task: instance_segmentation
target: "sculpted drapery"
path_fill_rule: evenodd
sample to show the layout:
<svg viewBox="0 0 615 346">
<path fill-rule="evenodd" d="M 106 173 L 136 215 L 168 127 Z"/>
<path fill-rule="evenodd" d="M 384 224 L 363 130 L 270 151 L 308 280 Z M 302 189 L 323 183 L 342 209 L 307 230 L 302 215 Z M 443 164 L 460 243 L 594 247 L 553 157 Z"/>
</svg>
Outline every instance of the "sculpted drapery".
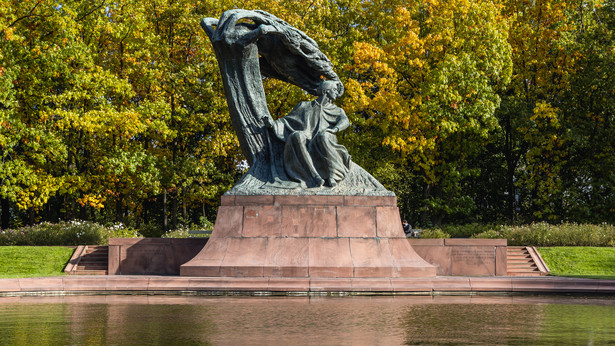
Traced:
<svg viewBox="0 0 615 346">
<path fill-rule="evenodd" d="M 264 11 L 230 10 L 222 14 L 220 19 L 206 18 L 200 23 L 212 42 L 221 73 L 230 116 L 243 153 L 250 166 L 249 170 L 228 194 L 356 194 L 392 195 L 368 173 L 352 162 L 346 148 L 337 143 L 336 133 L 349 127 L 349 121 L 344 111 L 332 102 L 343 94 L 343 85 L 329 60 L 319 49 L 318 44 L 304 33 L 278 18 Z M 296 85 L 312 95 L 317 96 L 316 100 L 299 103 L 290 114 L 273 121 L 267 107 L 262 77 L 274 78 Z"/>
</svg>

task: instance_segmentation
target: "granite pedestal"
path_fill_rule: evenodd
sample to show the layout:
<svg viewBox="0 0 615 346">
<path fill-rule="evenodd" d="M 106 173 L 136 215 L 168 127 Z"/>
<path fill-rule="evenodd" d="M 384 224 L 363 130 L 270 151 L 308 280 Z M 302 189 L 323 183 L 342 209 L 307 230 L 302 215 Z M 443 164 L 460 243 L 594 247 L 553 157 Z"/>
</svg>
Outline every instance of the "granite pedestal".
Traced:
<svg viewBox="0 0 615 346">
<path fill-rule="evenodd" d="M 324 278 L 384 278 L 407 277 L 435 277 L 437 268 L 421 258 L 410 245 L 403 232 L 395 197 L 386 196 L 284 196 L 263 195 L 259 196 L 223 196 L 212 235 L 203 250 L 191 260 L 180 267 L 180 276 L 230 277 L 301 277 Z"/>
</svg>

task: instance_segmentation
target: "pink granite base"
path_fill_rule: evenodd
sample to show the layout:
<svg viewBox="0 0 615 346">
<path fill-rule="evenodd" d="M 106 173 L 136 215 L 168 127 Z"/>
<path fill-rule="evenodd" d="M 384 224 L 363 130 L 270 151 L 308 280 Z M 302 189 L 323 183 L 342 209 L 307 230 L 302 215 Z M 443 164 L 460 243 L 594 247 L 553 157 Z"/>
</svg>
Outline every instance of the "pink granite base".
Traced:
<svg viewBox="0 0 615 346">
<path fill-rule="evenodd" d="M 488 276 L 507 276 L 507 239 L 409 239 L 410 243 L 417 253 L 428 262 L 434 265 L 437 269 L 437 275 Z"/>
<path fill-rule="evenodd" d="M 0 303 L 14 296 L 39 296 L 43 295 L 60 296 L 75 294 L 114 295 L 113 299 L 130 301 L 135 294 L 155 295 L 160 294 L 184 294 L 188 292 L 198 292 L 209 295 L 243 294 L 248 295 L 286 294 L 291 296 L 304 295 L 318 295 L 345 292 L 358 295 L 369 294 L 455 295 L 539 293 L 593 294 L 610 295 L 615 294 L 615 280 L 550 277 L 448 277 L 414 278 L 337 278 L 211 277 L 143 276 L 95 275 L 86 277 L 72 276 L 33 278 L 0 279 Z M 94 297 L 83 296 L 84 302 L 89 301 Z M 117 294 L 131 294 L 124 299 Z"/>
<path fill-rule="evenodd" d="M 202 250 L 206 242 L 206 238 L 111 238 L 109 241 L 108 271 L 109 275 L 178 275 L 180 271 L 180 265 L 187 262 Z"/>
<path fill-rule="evenodd" d="M 191 260 L 180 267 L 180 276 L 234 277 L 372 278 L 431 277 L 436 276 L 436 267 L 423 260 L 408 243 L 402 228 L 395 197 L 357 196 L 223 196 L 212 235 L 203 250 Z"/>
</svg>

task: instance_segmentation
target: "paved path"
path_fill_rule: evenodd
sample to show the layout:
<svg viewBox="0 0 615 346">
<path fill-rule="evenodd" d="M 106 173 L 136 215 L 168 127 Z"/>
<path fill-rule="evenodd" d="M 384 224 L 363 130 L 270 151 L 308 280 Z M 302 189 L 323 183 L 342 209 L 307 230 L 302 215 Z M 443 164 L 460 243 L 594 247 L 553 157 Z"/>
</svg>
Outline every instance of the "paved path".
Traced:
<svg viewBox="0 0 615 346">
<path fill-rule="evenodd" d="M 58 277 L 0 279 L 0 296 L 7 296 L 37 294 L 124 294 L 128 292 L 138 294 L 210 294 L 214 295 L 235 294 L 260 295 L 272 294 L 279 295 L 318 295 L 331 293 L 336 294 L 342 292 L 348 294 L 445 294 L 516 293 L 586 293 L 615 294 L 615 280 L 601 280 L 554 277 L 463 277 L 443 276 L 432 278 L 402 278 L 364 279 L 354 278 L 350 279 L 288 278 L 246 278 L 210 277 L 149 276 L 62 276 Z"/>
</svg>

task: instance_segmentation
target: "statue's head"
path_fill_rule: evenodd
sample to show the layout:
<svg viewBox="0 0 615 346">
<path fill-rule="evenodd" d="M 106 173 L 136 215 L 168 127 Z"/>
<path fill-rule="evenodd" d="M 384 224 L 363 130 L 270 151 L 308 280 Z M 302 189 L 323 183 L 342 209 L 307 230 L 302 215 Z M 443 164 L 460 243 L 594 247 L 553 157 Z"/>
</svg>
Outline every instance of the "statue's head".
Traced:
<svg viewBox="0 0 615 346">
<path fill-rule="evenodd" d="M 340 81 L 332 80 L 323 80 L 317 90 L 319 96 L 327 95 L 328 98 L 332 100 L 336 99 L 343 94 L 343 85 Z"/>
</svg>

